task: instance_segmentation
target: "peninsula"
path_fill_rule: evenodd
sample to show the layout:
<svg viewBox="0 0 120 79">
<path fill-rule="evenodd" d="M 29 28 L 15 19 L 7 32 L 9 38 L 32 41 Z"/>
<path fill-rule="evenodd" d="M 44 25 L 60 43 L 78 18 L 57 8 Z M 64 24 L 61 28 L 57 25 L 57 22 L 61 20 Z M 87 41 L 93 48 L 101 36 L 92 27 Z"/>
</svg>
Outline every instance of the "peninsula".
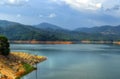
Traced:
<svg viewBox="0 0 120 79">
<path fill-rule="evenodd" d="M 47 58 L 43 56 L 39 56 L 26 53 L 20 52 L 10 52 L 10 47 L 8 39 L 4 36 L 0 36 L 0 79 L 19 79 L 23 76 L 31 72 L 36 69 L 34 66 L 34 65 L 43 61 L 47 59 Z"/>
<path fill-rule="evenodd" d="M 42 56 L 31 55 L 31 54 L 20 52 L 14 52 L 10 53 L 7 57 L 2 55 L 0 55 L 0 79 L 21 79 L 19 78 L 31 72 L 36 69 L 34 66 L 34 65 L 43 61 L 46 60 L 46 57 Z"/>
</svg>

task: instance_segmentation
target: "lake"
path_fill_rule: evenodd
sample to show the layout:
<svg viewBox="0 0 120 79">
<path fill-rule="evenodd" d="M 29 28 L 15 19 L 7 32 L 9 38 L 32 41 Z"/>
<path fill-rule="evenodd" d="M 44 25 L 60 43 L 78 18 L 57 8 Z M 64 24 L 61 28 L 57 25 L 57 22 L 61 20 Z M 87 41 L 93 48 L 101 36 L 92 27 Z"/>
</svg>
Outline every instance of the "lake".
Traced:
<svg viewBox="0 0 120 79">
<path fill-rule="evenodd" d="M 120 46 L 116 45 L 112 45 L 96 44 L 76 44 L 64 45 L 55 44 L 57 45 L 43 44 L 11 44 L 11 51 L 25 52 L 37 55 L 47 56 L 48 58 L 49 59 L 37 65 L 38 70 L 31 73 L 24 77 L 22 78 L 24 79 L 120 79 Z M 37 75 L 37 78 L 36 77 Z"/>
</svg>

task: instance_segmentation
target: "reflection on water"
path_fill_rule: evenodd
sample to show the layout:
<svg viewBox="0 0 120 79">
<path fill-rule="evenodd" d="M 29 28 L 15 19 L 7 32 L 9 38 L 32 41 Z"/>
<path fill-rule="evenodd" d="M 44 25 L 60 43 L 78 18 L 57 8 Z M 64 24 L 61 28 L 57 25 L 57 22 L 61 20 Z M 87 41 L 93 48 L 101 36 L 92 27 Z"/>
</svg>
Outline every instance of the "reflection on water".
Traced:
<svg viewBox="0 0 120 79">
<path fill-rule="evenodd" d="M 11 44 L 11 47 L 12 51 L 19 51 L 26 52 L 39 55 L 47 56 L 48 58 L 48 60 L 42 63 L 38 64 L 38 72 L 37 70 L 38 75 L 38 79 L 120 79 L 120 47 L 118 46 L 113 45 L 87 44 L 81 44 L 63 45 L 50 45 L 32 44 Z M 36 71 L 33 72 L 23 78 L 26 79 L 35 79 L 36 77 L 35 78 Z"/>
</svg>

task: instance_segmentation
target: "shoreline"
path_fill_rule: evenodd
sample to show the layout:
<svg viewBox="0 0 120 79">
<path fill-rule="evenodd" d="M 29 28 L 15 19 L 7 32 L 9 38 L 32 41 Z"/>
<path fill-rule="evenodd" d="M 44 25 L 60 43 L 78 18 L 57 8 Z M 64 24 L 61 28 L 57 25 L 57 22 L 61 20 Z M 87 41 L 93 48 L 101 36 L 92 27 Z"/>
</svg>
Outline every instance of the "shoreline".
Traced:
<svg viewBox="0 0 120 79">
<path fill-rule="evenodd" d="M 73 44 L 73 42 L 71 41 L 39 41 L 31 40 L 33 41 L 29 40 L 31 41 L 10 41 L 10 43 L 17 44 Z"/>
<path fill-rule="evenodd" d="M 26 53 L 22 52 L 11 52 L 7 57 L 2 55 L 0 55 L 0 59 L 1 57 L 0 62 L 0 79 L 19 79 L 35 70 L 36 68 L 34 66 L 35 64 L 45 61 L 47 58 L 43 56 L 39 56 Z"/>
<path fill-rule="evenodd" d="M 91 41 L 87 40 L 77 41 L 34 41 L 36 40 L 28 41 L 23 41 L 19 40 L 17 41 L 10 41 L 11 44 L 111 44 L 120 45 L 120 41 Z"/>
</svg>

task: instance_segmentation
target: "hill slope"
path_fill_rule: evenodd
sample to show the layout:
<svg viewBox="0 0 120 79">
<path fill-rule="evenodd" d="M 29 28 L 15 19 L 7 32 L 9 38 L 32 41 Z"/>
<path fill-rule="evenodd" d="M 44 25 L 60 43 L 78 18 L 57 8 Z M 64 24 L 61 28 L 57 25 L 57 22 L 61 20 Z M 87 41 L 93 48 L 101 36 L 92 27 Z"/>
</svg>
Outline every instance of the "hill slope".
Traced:
<svg viewBox="0 0 120 79">
<path fill-rule="evenodd" d="M 47 26 L 43 28 L 38 28 L 34 26 L 25 25 L 17 23 L 6 21 L 0 20 L 0 34 L 2 34 L 8 37 L 10 41 L 11 40 L 34 40 L 32 39 L 44 41 L 52 40 L 50 41 L 54 40 L 52 41 L 59 40 L 70 40 L 70 38 L 69 31 L 67 30 L 65 30 L 61 28 L 54 25 L 45 23 L 41 24 L 42 25 L 46 24 L 45 25 Z M 50 26 L 48 26 L 49 24 Z M 50 29 L 48 28 L 50 27 Z"/>
<path fill-rule="evenodd" d="M 40 23 L 42 24 L 35 25 L 35 27 L 45 30 L 59 30 L 64 28 L 59 27 L 59 26 L 48 23 Z"/>
<path fill-rule="evenodd" d="M 80 32 L 91 33 L 98 33 L 106 35 L 113 35 L 111 34 L 115 35 L 119 35 L 120 33 L 119 29 L 120 31 L 120 25 L 116 26 L 109 26 L 105 25 L 107 26 L 94 27 L 90 28 L 79 28 L 74 31 Z"/>
<path fill-rule="evenodd" d="M 120 31 L 120 26 L 112 27 L 114 26 L 103 26 L 99 27 L 85 28 L 80 28 L 73 31 L 68 30 L 52 24 L 47 23 L 43 23 L 35 26 L 25 25 L 18 23 L 8 21 L 0 20 L 0 34 L 2 34 L 8 37 L 9 40 L 30 40 L 47 41 L 66 41 L 70 40 L 74 41 L 87 40 L 120 40 L 120 33 L 119 29 Z"/>
</svg>

